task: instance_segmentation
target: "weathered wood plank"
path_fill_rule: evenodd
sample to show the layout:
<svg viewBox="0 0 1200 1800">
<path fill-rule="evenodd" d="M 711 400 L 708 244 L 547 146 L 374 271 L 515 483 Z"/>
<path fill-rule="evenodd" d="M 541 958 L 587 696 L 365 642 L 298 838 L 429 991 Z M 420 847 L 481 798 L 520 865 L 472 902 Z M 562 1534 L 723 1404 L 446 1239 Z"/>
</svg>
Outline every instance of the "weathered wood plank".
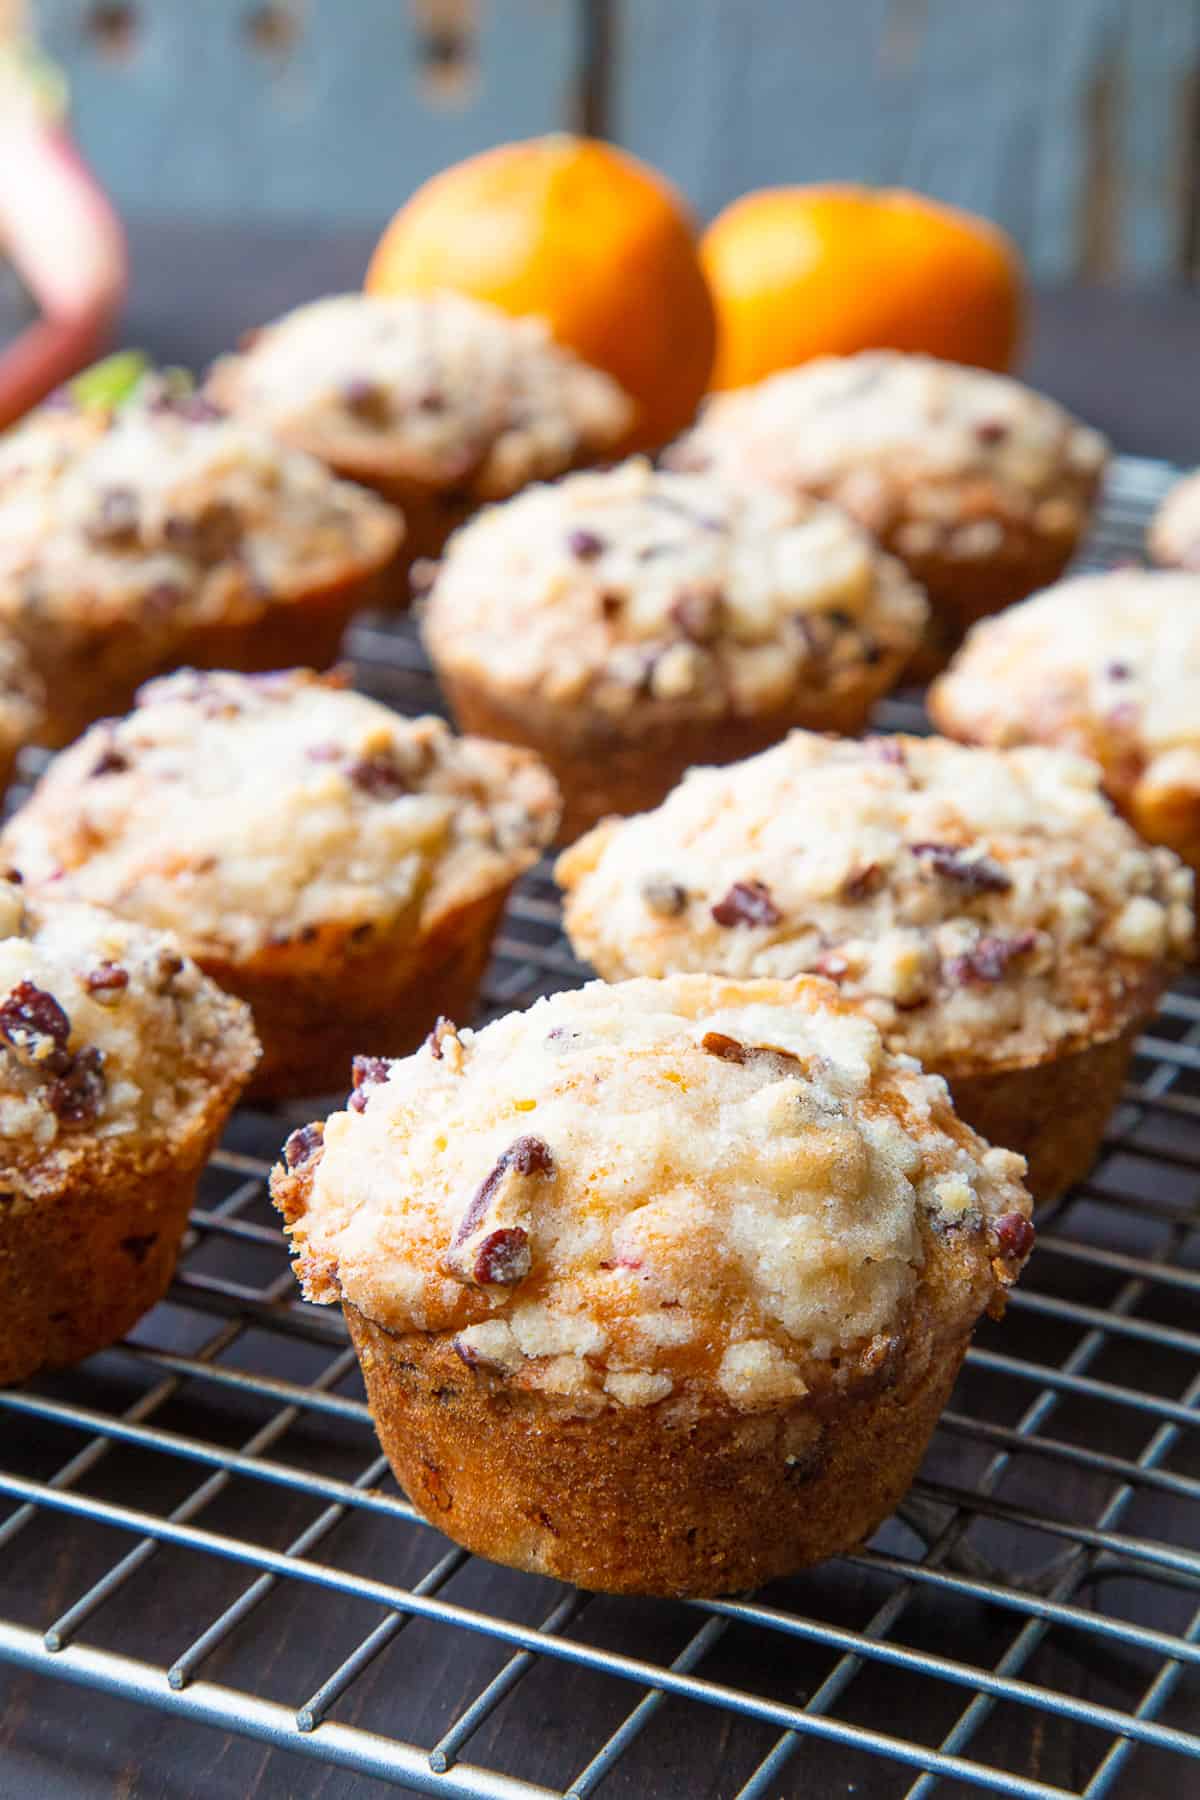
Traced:
<svg viewBox="0 0 1200 1800">
<path fill-rule="evenodd" d="M 495 142 L 561 126 L 572 117 L 579 80 L 580 35 L 575 0 L 491 0 L 405 4 L 403 0 L 297 0 L 268 7 L 250 0 L 140 0 L 138 6 L 97 8 L 86 0 L 34 0 L 34 15 L 43 43 L 70 76 L 78 134 L 121 206 L 130 212 L 381 222 L 413 187 L 443 165 Z"/>
<path fill-rule="evenodd" d="M 614 137 L 671 173 L 706 216 L 750 186 L 836 178 L 910 185 L 990 215 L 1014 234 L 1039 274 L 1058 279 L 1089 265 L 1095 273 L 1166 274 L 1182 270 L 1187 255 L 1189 197 L 1184 180 L 1200 56 L 1200 0 L 1002 0 L 988 7 L 951 0 L 754 0 L 611 0 L 616 9 L 610 123 Z"/>
</svg>

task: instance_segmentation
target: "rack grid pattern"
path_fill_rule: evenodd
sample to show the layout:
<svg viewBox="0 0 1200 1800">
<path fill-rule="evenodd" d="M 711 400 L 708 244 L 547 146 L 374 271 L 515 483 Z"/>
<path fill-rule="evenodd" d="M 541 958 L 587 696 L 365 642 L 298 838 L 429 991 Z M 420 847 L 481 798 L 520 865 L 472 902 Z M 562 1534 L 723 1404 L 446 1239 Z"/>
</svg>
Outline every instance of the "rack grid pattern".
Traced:
<svg viewBox="0 0 1200 1800">
<path fill-rule="evenodd" d="M 733 1800 L 829 1795 L 1175 1796 L 1200 1786 L 1200 1161 L 1200 984 L 1191 978 L 1171 994 L 1140 1047 L 1133 1080 L 1093 1177 L 1040 1219 L 1039 1247 L 1002 1325 L 981 1330 L 913 1495 L 866 1549 L 756 1595 L 683 1604 L 613 1601 L 482 1564 L 450 1545 L 411 1510 L 380 1457 L 340 1317 L 299 1300 L 264 1184 L 290 1116 L 241 1113 L 207 1173 L 171 1297 L 121 1346 L 70 1372 L 0 1397 L 0 1659 L 425 1793 L 503 1800 L 711 1793 Z M 486 987 L 489 1015 L 587 978 L 561 934 L 554 887 L 544 866 L 519 888 Z M 375 622 L 357 628 L 351 644 L 364 686 L 411 711 L 438 703 L 412 629 Z M 1165 464 L 1119 461 L 1086 561 L 1099 566 L 1137 556 L 1146 516 L 1172 475 Z M 280 1693 L 270 1650 L 286 1638 L 304 1689 Z M 919 725 L 919 700 L 904 696 L 884 708 L 884 726 Z"/>
</svg>

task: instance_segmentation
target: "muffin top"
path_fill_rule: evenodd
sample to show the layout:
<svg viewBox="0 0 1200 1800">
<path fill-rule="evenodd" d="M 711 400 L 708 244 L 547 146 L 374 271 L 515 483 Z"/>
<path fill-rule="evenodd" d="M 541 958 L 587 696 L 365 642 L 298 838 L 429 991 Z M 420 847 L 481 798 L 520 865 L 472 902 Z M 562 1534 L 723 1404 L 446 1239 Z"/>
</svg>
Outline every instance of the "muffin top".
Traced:
<svg viewBox="0 0 1200 1800">
<path fill-rule="evenodd" d="M 534 862 L 557 823 L 557 795 L 551 778 L 532 754 L 477 739 L 459 739 L 437 718 L 408 719 L 329 678 L 298 670 L 256 677 L 185 670 L 146 685 L 127 718 L 100 723 L 55 760 L 30 799 L 5 827 L 2 853 L 33 889 L 104 905 L 148 923 L 176 929 L 193 954 L 208 960 L 241 959 L 294 940 L 318 950 L 327 937 L 360 939 L 408 919 L 417 934 L 448 909 L 501 887 Z"/>
<path fill-rule="evenodd" d="M 640 458 L 606 472 L 575 474 L 556 484 L 536 487 L 480 516 L 453 536 L 430 593 L 425 628 L 432 652 L 450 668 L 476 670 L 491 688 L 539 692 L 558 703 L 586 697 L 589 704 L 618 715 L 640 702 L 714 713 L 784 703 L 799 683 L 822 685 L 888 658 L 906 658 L 918 642 L 927 614 L 924 598 L 902 569 L 845 515 L 816 501 L 729 488 L 714 478 L 656 470 Z"/>
<path fill-rule="evenodd" d="M 0 881 L 0 1155 L 4 1188 L 30 1194 L 56 1185 L 82 1160 L 150 1133 L 171 1143 L 182 1140 L 210 1112 L 215 1090 L 238 1090 L 254 1067 L 259 1052 L 246 1006 L 223 993 L 181 954 L 176 939 L 88 906 L 29 900 L 11 879 Z"/>
<path fill-rule="evenodd" d="M 40 629 L 81 618 L 98 622 L 135 617 L 168 632 L 173 619 L 257 617 L 272 600 L 285 601 L 387 563 L 397 550 L 403 531 L 400 515 L 373 494 L 333 478 L 322 464 L 243 422 L 223 418 L 208 402 L 150 382 L 140 397 L 113 411 L 76 412 L 47 407 L 0 441 L 0 616 Z"/>
<path fill-rule="evenodd" d="M 930 691 L 930 709 L 938 725 L 953 736 L 993 744 L 1044 742 L 1066 744 L 1096 758 L 1119 800 L 1134 790 L 1149 804 L 1155 795 L 1200 795 L 1200 573 L 1123 569 L 1068 580 L 975 627 L 953 664 Z"/>
<path fill-rule="evenodd" d="M 675 970 L 705 970 L 732 977 L 787 977 L 814 970 L 836 980 L 844 997 L 864 1006 L 891 1045 L 944 1070 L 1021 1059 L 1125 1023 L 1161 981 L 1165 963 L 1188 950 L 1192 932 L 1191 875 L 1169 851 L 1148 849 L 1105 803 L 1095 766 L 1064 752 L 1036 749 L 997 752 L 964 748 L 942 740 L 892 736 L 852 742 L 797 731 L 777 746 L 734 767 L 693 770 L 656 812 L 603 823 L 559 858 L 557 874 L 568 891 L 566 922 L 573 944 L 606 974 L 658 975 Z"/>
<path fill-rule="evenodd" d="M 499 497 L 612 449 L 634 422 L 634 405 L 613 380 L 554 343 L 540 318 L 514 318 L 478 301 L 448 292 L 427 296 L 338 295 L 303 306 L 251 336 L 242 354 L 220 359 L 209 378 L 208 393 L 349 474 L 404 481 L 485 499 Z"/>
<path fill-rule="evenodd" d="M 966 557 L 986 555 L 999 548 L 1003 524 L 1011 520 L 1052 537 L 1077 532 L 1084 520 L 1079 497 L 1090 491 L 1108 456 L 1101 434 L 1076 422 L 1060 405 L 1009 378 L 919 355 L 892 351 L 865 351 L 848 357 L 824 357 L 709 401 L 696 428 L 670 454 L 676 466 L 711 470 L 732 481 L 760 481 L 837 500 L 872 529 L 897 533 L 894 545 L 904 553 L 945 552 Z"/>
<path fill-rule="evenodd" d="M 395 1063 L 360 1062 L 349 1109 L 292 1136 L 272 1185 L 299 1252 L 297 1273 L 310 1300 L 345 1299 L 387 1330 L 453 1334 L 461 1358 L 553 1395 L 639 1406 L 697 1387 L 748 1411 L 800 1398 L 815 1384 L 837 1378 L 826 1360 L 852 1348 L 878 1370 L 906 1325 L 931 1253 L 931 1233 L 977 1250 L 958 1259 L 938 1327 L 955 1333 L 1014 1278 L 1031 1240 L 1021 1158 L 989 1147 L 953 1115 L 944 1084 L 886 1052 L 872 1022 L 842 1006 L 826 981 L 742 983 L 687 976 L 562 992 L 474 1033 L 443 1024 L 416 1055 Z"/>
<path fill-rule="evenodd" d="M 1148 532 L 1148 548 L 1155 561 L 1165 565 L 1200 571 L 1200 469 L 1176 482 L 1157 509 Z"/>
</svg>

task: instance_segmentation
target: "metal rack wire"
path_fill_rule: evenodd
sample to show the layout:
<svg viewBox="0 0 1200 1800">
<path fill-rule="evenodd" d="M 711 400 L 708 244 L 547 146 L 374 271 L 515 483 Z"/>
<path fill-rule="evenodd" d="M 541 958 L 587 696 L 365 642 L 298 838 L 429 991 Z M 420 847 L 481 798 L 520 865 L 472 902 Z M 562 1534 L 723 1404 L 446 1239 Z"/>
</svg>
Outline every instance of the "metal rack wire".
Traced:
<svg viewBox="0 0 1200 1800">
<path fill-rule="evenodd" d="M 1184 1794 L 1200 1787 L 1200 1333 L 1200 984 L 1173 991 L 1140 1047 L 1134 1078 L 1093 1177 L 1040 1220 L 1039 1248 L 1002 1327 L 982 1329 L 911 1499 L 866 1549 L 755 1596 L 674 1605 L 609 1601 L 478 1563 L 416 1517 L 380 1458 L 340 1318 L 298 1299 L 264 1180 L 289 1119 L 242 1113 L 208 1171 L 171 1297 L 120 1347 L 69 1373 L 0 1395 L 0 1493 L 13 1507 L 0 1522 L 0 1659 L 422 1792 L 504 1800 L 707 1792 L 748 1800 L 797 1794 L 1087 1796 Z M 520 886 L 485 989 L 489 1014 L 586 977 L 561 935 L 554 888 L 544 867 Z M 437 701 L 412 632 L 375 623 L 358 628 L 352 646 L 365 685 L 410 711 Z M 1165 464 L 1119 462 L 1087 561 L 1104 564 L 1138 555 L 1146 515 L 1171 476 Z M 303 1684 L 281 1694 L 266 1649 L 286 1639 Z M 918 724 L 919 701 L 901 697 L 885 710 L 886 726 Z"/>
</svg>

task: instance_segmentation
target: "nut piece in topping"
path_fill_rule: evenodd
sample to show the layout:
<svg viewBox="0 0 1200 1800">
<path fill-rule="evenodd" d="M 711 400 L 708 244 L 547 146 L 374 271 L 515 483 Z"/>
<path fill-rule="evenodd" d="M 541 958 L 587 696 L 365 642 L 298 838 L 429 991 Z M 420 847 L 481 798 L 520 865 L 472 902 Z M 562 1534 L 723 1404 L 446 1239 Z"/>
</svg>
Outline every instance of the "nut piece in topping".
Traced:
<svg viewBox="0 0 1200 1800">
<path fill-rule="evenodd" d="M 298 1128 L 290 1134 L 283 1146 L 283 1154 L 286 1165 L 289 1169 L 294 1169 L 308 1162 L 324 1142 L 324 1122 L 317 1121 Z"/>
<path fill-rule="evenodd" d="M 1011 937 L 989 936 L 981 937 L 973 949 L 951 960 L 946 971 L 951 981 L 962 983 L 993 983 L 1003 979 L 1010 964 L 1016 959 L 1029 953 L 1037 945 L 1037 933 L 1031 929 Z"/>
<path fill-rule="evenodd" d="M 917 843 L 910 846 L 913 855 L 944 879 L 954 882 L 967 895 L 1008 892 L 1012 885 L 1011 878 L 995 860 L 982 853 L 973 853 L 952 845 L 933 843 Z"/>
<path fill-rule="evenodd" d="M 535 1136 L 524 1136 L 515 1140 L 498 1160 L 470 1200 L 458 1224 L 445 1257 L 445 1270 L 458 1280 L 481 1286 L 515 1286 L 528 1274 L 532 1262 L 528 1241 L 535 1181 L 554 1176 L 556 1164 L 547 1145 Z"/>
<path fill-rule="evenodd" d="M 389 1064 L 384 1058 L 371 1056 L 355 1056 L 352 1065 L 352 1089 L 347 1106 L 360 1113 L 366 1109 L 371 1089 L 386 1082 L 389 1074 Z"/>
<path fill-rule="evenodd" d="M 712 906 L 711 911 L 716 923 L 724 927 L 746 926 L 753 927 L 770 927 L 780 922 L 781 916 L 765 883 L 758 880 L 735 882 L 723 898 Z"/>
<path fill-rule="evenodd" d="M 54 1073 L 66 1071 L 70 1061 L 67 1045 L 71 1027 L 69 1018 L 54 996 L 27 980 L 22 980 L 9 994 L 0 1006 L 0 1035 L 22 1063 Z"/>
</svg>

